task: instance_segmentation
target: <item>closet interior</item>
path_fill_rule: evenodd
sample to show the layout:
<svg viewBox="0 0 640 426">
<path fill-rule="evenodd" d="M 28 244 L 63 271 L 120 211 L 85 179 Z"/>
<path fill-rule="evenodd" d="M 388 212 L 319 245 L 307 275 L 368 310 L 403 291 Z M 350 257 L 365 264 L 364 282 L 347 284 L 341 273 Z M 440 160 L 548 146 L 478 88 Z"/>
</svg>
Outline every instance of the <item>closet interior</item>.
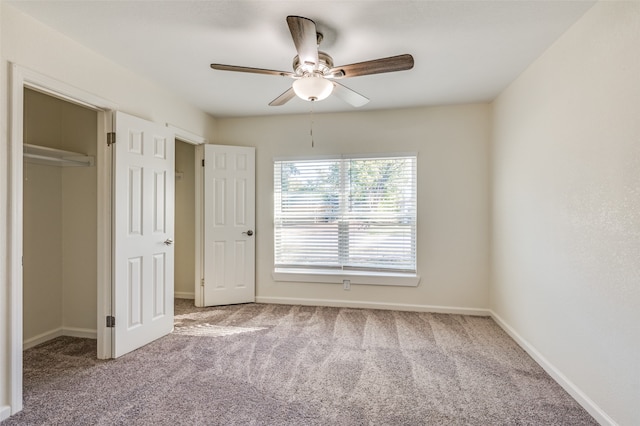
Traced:
<svg viewBox="0 0 640 426">
<path fill-rule="evenodd" d="M 25 349 L 62 335 L 96 338 L 97 318 L 97 176 L 95 164 L 98 113 L 94 110 L 25 88 L 24 93 L 23 168 L 23 345 Z"/>
</svg>

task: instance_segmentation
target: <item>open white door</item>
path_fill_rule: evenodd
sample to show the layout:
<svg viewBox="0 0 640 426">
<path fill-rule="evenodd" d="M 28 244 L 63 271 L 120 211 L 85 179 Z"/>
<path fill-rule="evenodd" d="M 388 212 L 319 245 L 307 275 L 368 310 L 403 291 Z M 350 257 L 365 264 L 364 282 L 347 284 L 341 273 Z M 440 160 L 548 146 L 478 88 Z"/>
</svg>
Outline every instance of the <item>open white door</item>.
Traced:
<svg viewBox="0 0 640 426">
<path fill-rule="evenodd" d="M 112 310 L 115 321 L 112 350 L 114 358 L 136 349 L 171 332 L 173 327 L 174 261 L 173 233 L 174 229 L 174 156 L 175 142 L 173 133 L 165 127 L 117 111 L 115 118 L 114 173 L 113 204 L 114 218 L 113 235 L 113 305 Z"/>
<path fill-rule="evenodd" d="M 210 306 L 254 302 L 255 296 L 255 148 L 231 146 L 204 145 L 204 269 L 204 306 Z"/>
</svg>

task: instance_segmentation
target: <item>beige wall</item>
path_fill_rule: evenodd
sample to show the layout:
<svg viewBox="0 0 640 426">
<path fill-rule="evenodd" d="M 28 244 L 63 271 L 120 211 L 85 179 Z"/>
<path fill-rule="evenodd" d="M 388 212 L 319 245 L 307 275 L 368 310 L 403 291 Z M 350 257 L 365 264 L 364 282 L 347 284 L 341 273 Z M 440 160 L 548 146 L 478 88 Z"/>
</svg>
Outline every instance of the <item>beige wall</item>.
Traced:
<svg viewBox="0 0 640 426">
<path fill-rule="evenodd" d="M 24 340 L 28 341 L 39 335 L 60 330 L 96 332 L 97 276 L 97 220 L 96 167 L 59 167 L 34 164 L 27 161 L 24 165 L 24 235 L 23 239 L 24 267 L 23 281 L 24 301 Z M 25 143 L 72 151 L 95 156 L 97 131 L 97 112 L 30 90 L 25 90 L 24 127 L 24 139 Z"/>
<path fill-rule="evenodd" d="M 62 213 L 63 293 L 62 297 L 63 307 L 63 327 L 66 332 L 71 331 L 95 333 L 97 324 L 97 176 L 95 167 L 63 168 L 62 175 Z M 95 112 L 87 111 L 93 114 L 93 121 L 89 118 L 77 121 L 86 125 L 86 139 L 81 139 L 89 145 L 83 152 L 93 154 L 96 146 L 95 135 L 97 135 Z"/>
<path fill-rule="evenodd" d="M 237 119 L 219 119 L 219 132 L 215 143 L 256 147 L 257 217 L 256 229 L 257 259 L 256 264 L 257 294 L 259 302 L 286 299 L 299 302 L 334 303 L 338 302 L 420 307 L 445 307 L 479 309 L 488 309 L 489 186 L 488 157 L 490 106 L 474 105 L 373 112 L 357 112 L 341 114 L 315 114 L 314 121 L 315 148 L 310 146 L 310 116 L 306 115 Z M 273 263 L 273 158 L 281 156 L 306 156 L 330 154 L 369 152 L 418 152 L 418 272 L 422 280 L 418 288 L 361 285 L 352 285 L 351 291 L 344 291 L 341 285 L 331 284 L 277 282 L 272 279 Z"/>
<path fill-rule="evenodd" d="M 195 170 L 194 166 L 195 158 L 195 146 L 187 143 L 176 141 L 175 158 L 175 166 L 176 174 L 181 173 L 181 178 L 176 178 L 175 189 L 175 267 L 175 295 L 179 298 L 194 298 L 195 274 Z"/>
<path fill-rule="evenodd" d="M 62 323 L 62 252 L 61 248 L 62 228 L 62 209 L 61 168 L 25 163 L 24 195 L 24 211 L 23 252 L 24 256 L 23 291 L 24 306 L 23 319 L 23 339 L 26 341 L 34 337 L 61 327 Z"/>
<path fill-rule="evenodd" d="M 493 270 L 491 301 L 493 310 L 588 399 L 621 425 L 640 425 L 640 219 L 640 2 L 603 2 L 597 4 L 504 92 L 495 103 L 493 155 L 494 200 L 493 205 Z"/>
</svg>

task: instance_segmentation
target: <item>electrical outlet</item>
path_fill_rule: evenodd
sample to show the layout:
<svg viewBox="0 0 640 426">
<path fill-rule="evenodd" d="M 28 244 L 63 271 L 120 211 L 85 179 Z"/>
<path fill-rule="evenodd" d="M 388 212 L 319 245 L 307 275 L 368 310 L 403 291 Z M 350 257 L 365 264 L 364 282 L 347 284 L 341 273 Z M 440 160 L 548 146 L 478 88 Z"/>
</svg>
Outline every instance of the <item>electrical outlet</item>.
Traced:
<svg viewBox="0 0 640 426">
<path fill-rule="evenodd" d="M 349 291 L 351 285 L 350 280 L 343 280 L 343 288 L 344 290 Z"/>
</svg>

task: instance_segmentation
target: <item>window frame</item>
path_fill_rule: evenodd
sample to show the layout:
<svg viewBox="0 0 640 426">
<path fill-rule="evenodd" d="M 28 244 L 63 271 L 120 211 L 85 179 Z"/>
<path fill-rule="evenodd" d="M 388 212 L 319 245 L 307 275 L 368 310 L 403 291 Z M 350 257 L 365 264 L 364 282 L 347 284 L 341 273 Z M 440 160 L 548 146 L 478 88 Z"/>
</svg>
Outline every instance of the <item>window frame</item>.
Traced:
<svg viewBox="0 0 640 426">
<path fill-rule="evenodd" d="M 415 287 L 419 285 L 420 281 L 418 270 L 417 242 L 418 238 L 418 192 L 417 188 L 418 182 L 418 154 L 414 152 L 396 152 L 392 153 L 348 154 L 289 157 L 274 157 L 272 162 L 273 172 L 273 212 L 274 250 L 272 278 L 276 281 L 291 282 L 326 283 L 346 284 L 345 280 L 350 284 L 359 284 L 393 286 L 402 286 Z M 395 157 L 414 157 L 415 165 L 415 182 L 416 190 L 415 195 L 416 211 L 415 234 L 415 260 L 416 272 L 394 271 L 386 271 L 347 269 L 327 269 L 308 267 L 275 267 L 275 246 L 276 216 L 275 212 L 276 204 L 275 200 L 276 192 L 275 166 L 277 162 L 285 161 L 290 162 L 300 161 L 349 160 L 387 158 Z"/>
</svg>

